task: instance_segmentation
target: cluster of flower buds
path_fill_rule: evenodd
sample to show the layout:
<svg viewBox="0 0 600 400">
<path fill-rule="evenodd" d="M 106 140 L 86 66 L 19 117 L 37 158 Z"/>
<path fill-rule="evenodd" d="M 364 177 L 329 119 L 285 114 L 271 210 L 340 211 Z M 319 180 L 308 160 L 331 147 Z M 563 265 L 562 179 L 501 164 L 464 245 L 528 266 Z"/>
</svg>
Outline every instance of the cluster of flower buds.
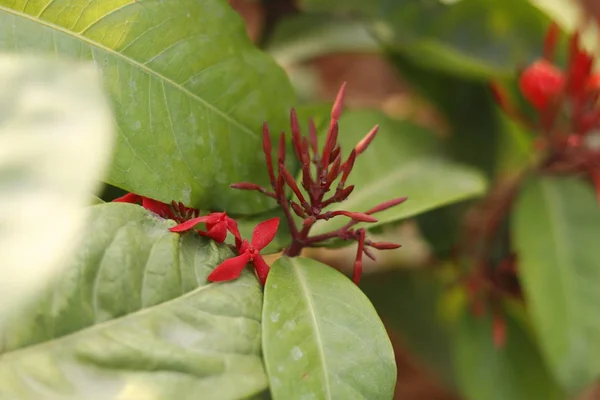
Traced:
<svg viewBox="0 0 600 400">
<path fill-rule="evenodd" d="M 323 149 L 319 153 L 316 127 L 313 121 L 309 121 L 308 136 L 302 135 L 295 109 L 290 112 L 292 146 L 296 157 L 301 166 L 302 175 L 300 184 L 304 191 L 299 187 L 294 176 L 286 169 L 286 139 L 283 131 L 279 138 L 277 153 L 277 174 L 273 162 L 272 154 L 273 150 L 269 129 L 266 122 L 263 126 L 263 149 L 272 191 L 253 183 L 244 182 L 230 185 L 234 188 L 245 190 L 255 190 L 276 200 L 283 210 L 292 236 L 292 244 L 284 251 L 287 256 L 297 256 L 304 247 L 314 247 L 320 242 L 335 238 L 346 240 L 357 240 L 358 247 L 353 276 L 354 282 L 358 283 L 362 272 L 362 254 L 375 259 L 370 249 L 395 249 L 401 245 L 385 242 L 373 242 L 365 238 L 365 229 L 352 229 L 359 222 L 373 223 L 378 221 L 371 215 L 406 201 L 405 197 L 387 201 L 363 213 L 346 211 L 323 211 L 326 207 L 346 200 L 354 189 L 354 185 L 347 186 L 346 183 L 358 156 L 365 151 L 377 134 L 378 126 L 374 127 L 355 147 L 344 162 L 338 140 L 338 122 L 342 112 L 345 84 L 343 84 L 338 94 L 332 109 L 330 122 Z M 349 222 L 340 229 L 324 234 L 309 236 L 310 229 L 319 220 L 328 220 L 337 216 L 344 216 L 350 218 Z M 300 228 L 295 225 L 293 214 L 303 219 Z M 290 188 L 296 199 L 287 199 L 286 186 Z M 336 187 L 332 185 L 337 181 Z"/>
<path fill-rule="evenodd" d="M 579 32 L 570 36 L 568 64 L 565 72 L 552 63 L 560 32 L 557 24 L 552 24 L 547 33 L 544 45 L 544 57 L 536 61 L 522 72 L 519 81 L 519 87 L 522 94 L 539 114 L 539 122 L 530 122 L 508 99 L 507 93 L 498 85 L 492 82 L 492 89 L 497 102 L 507 115 L 531 129 L 543 133 L 536 143 L 538 148 L 546 151 L 549 156 L 544 166 L 545 170 L 557 173 L 587 173 L 595 185 L 600 199 L 600 74 L 593 71 L 594 58 L 581 47 Z"/>
<path fill-rule="evenodd" d="M 245 266 L 250 263 L 254 266 L 257 276 L 264 286 L 269 269 L 259 252 L 272 241 L 277 231 L 279 223 L 279 218 L 274 218 L 258 224 L 254 229 L 251 241 L 242 238 L 239 231 L 237 222 L 224 212 L 214 212 L 204 216 L 199 216 L 200 211 L 196 209 L 187 207 L 180 203 L 172 202 L 171 205 L 132 193 L 131 192 L 112 201 L 137 204 L 165 219 L 175 220 L 179 224 L 169 229 L 171 232 L 182 233 L 194 231 L 200 235 L 208 237 L 219 243 L 224 243 L 228 232 L 235 237 L 235 246 L 238 256 L 226 260 L 221 264 L 208 276 L 208 280 L 212 282 L 232 280 L 238 278 Z M 206 230 L 195 229 L 202 224 L 206 225 Z"/>
<path fill-rule="evenodd" d="M 121 202 L 137 204 L 165 219 L 171 219 L 179 223 L 180 223 L 199 216 L 200 211 L 196 209 L 184 206 L 183 203 L 174 201 L 170 204 L 165 203 L 146 197 L 141 196 L 133 193 L 128 193 L 125 195 L 113 200 L 113 202 Z"/>
</svg>

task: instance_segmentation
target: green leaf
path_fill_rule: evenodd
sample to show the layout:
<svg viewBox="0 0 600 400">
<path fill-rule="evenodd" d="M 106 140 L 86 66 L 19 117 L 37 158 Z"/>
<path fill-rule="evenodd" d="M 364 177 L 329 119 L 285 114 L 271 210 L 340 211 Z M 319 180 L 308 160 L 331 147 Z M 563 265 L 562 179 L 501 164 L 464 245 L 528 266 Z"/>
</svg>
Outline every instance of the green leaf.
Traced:
<svg viewBox="0 0 600 400">
<path fill-rule="evenodd" d="M 91 216 L 79 250 L 61 279 L 52 283 L 30 308 L 8 321 L 0 330 L 0 398 L 21 399 L 60 398 L 92 398 L 99 395 L 103 398 L 154 399 L 187 399 L 201 394 L 203 399 L 238 399 L 257 395 L 266 389 L 267 383 L 260 356 L 261 340 L 261 289 L 254 275 L 247 269 L 238 280 L 221 284 L 207 283 L 206 278 L 213 268 L 232 254 L 228 248 L 194 235 L 179 235 L 167 231 L 175 222 L 162 219 L 134 204 L 108 203 L 91 207 Z"/>
<path fill-rule="evenodd" d="M 346 113 L 340 121 L 339 143 L 345 155 L 354 147 L 374 125 L 379 124 L 379 133 L 366 151 L 357 158 L 348 183 L 357 185 L 347 200 L 342 203 L 333 205 L 330 210 L 340 209 L 358 212 L 363 212 L 387 200 L 398 197 L 408 196 L 408 200 L 402 204 L 375 215 L 378 219 L 378 223 L 364 224 L 366 228 L 372 228 L 411 217 L 429 210 L 483 194 L 486 188 L 486 182 L 482 175 L 471 169 L 448 161 L 442 158 L 437 150 L 438 141 L 431 132 L 406 121 L 394 120 L 375 110 L 354 110 Z M 347 222 L 347 218 L 339 217 L 326 221 L 318 221 L 310 234 L 318 234 L 339 228 Z"/>
<path fill-rule="evenodd" d="M 276 28 L 270 41 L 267 49 L 281 65 L 291 65 L 304 62 L 334 52 L 375 52 L 379 50 L 379 45 L 362 23 L 346 18 L 336 18 L 324 13 L 300 13 L 282 20 Z"/>
<path fill-rule="evenodd" d="M 443 287 L 436 279 L 436 275 L 420 271 L 405 271 L 396 269 L 389 272 L 366 274 L 362 278 L 360 287 L 372 302 L 381 318 L 386 321 L 386 326 L 401 336 L 403 342 L 411 353 L 415 354 L 420 361 L 446 383 L 454 386 L 452 365 L 450 332 L 441 319 L 439 301 Z"/>
<path fill-rule="evenodd" d="M 519 272 L 528 304 L 543 352 L 554 374 L 564 388 L 572 392 L 585 387 L 600 376 L 600 322 L 597 306 L 600 302 L 600 254 L 597 250 L 598 237 L 600 237 L 600 214 L 592 186 L 584 181 L 570 177 L 536 177 L 528 181 L 518 197 L 512 220 L 512 236 L 519 259 Z"/>
<path fill-rule="evenodd" d="M 499 349 L 495 348 L 493 341 L 492 324 L 492 317 L 488 314 L 476 319 L 465 309 L 458 323 L 454 338 L 455 364 L 458 382 L 464 396 L 470 400 L 529 400 L 533 399 L 556 400 L 566 399 L 564 395 L 553 380 L 534 343 L 526 329 L 520 325 L 518 321 L 510 315 L 505 315 L 507 336 L 505 346 Z"/>
<path fill-rule="evenodd" d="M 0 0 L 0 50 L 19 52 L 41 52 L 94 61 L 103 71 L 104 81 L 112 99 L 120 134 L 112 167 L 107 182 L 124 189 L 168 203 L 174 200 L 202 209 L 225 209 L 233 213 L 251 213 L 265 211 L 274 206 L 271 200 L 256 193 L 231 190 L 229 184 L 242 181 L 267 182 L 261 145 L 261 125 L 266 119 L 275 133 L 287 126 L 287 116 L 295 96 L 286 76 L 270 57 L 254 48 L 246 34 L 243 22 L 225 0 L 183 0 L 172 2 L 157 0 L 72 0 L 45 0 L 32 2 L 24 0 Z"/>
<path fill-rule="evenodd" d="M 100 76 L 91 65 L 38 58 L 0 55 L 0 175 L 0 245 L 2 255 L 0 265 L 0 324 L 6 313 L 18 311 L 21 305 L 55 274 L 59 272 L 77 239 L 85 219 L 85 205 L 89 204 L 90 194 L 96 190 L 108 163 L 113 139 L 113 129 L 109 104 L 102 91 Z"/>
<path fill-rule="evenodd" d="M 392 346 L 384 328 L 373 307 L 364 294 L 349 280 L 339 272 L 312 259 L 282 257 L 274 263 L 266 283 L 263 316 L 263 352 L 270 383 L 271 392 L 275 400 L 308 398 L 323 399 L 392 399 L 396 378 L 396 368 Z"/>
<path fill-rule="evenodd" d="M 514 74 L 516 66 L 530 62 L 540 54 L 542 39 L 549 19 L 525 1 L 519 0 L 504 0 L 500 1 L 478 0 L 447 1 L 377 0 L 373 1 L 351 0 L 302 0 L 301 4 L 309 11 L 322 11 L 355 15 L 362 19 L 377 38 L 393 50 L 404 52 L 419 65 L 429 68 L 451 72 L 455 74 L 485 78 L 500 74 Z"/>
<path fill-rule="evenodd" d="M 90 196 L 89 201 L 90 205 L 103 204 L 106 202 L 100 198 L 96 196 Z"/>
<path fill-rule="evenodd" d="M 478 168 L 489 177 L 493 177 L 497 169 L 498 161 L 498 149 L 503 131 L 497 109 L 487 82 L 475 81 L 455 76 L 447 72 L 433 71 L 424 69 L 403 54 L 397 52 L 387 54 L 393 64 L 419 94 L 431 102 L 442 114 L 450 129 L 450 135 L 447 147 L 454 159 Z"/>
</svg>

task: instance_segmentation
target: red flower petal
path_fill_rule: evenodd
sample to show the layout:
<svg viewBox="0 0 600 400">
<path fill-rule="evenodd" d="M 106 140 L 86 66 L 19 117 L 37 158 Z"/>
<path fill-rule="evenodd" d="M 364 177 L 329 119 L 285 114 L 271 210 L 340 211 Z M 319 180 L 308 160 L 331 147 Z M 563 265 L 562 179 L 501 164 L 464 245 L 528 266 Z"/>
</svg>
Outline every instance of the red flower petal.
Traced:
<svg viewBox="0 0 600 400">
<path fill-rule="evenodd" d="M 142 199 L 142 206 L 146 209 L 164 218 L 174 219 L 175 217 L 173 213 L 170 205 L 161 202 L 156 200 L 144 197 Z"/>
<path fill-rule="evenodd" d="M 193 228 L 197 225 L 201 223 L 205 223 L 209 217 L 210 216 L 202 216 L 184 222 L 180 224 L 169 229 L 172 232 L 183 232 L 189 230 Z"/>
<path fill-rule="evenodd" d="M 241 244 L 238 250 L 238 253 L 241 254 L 245 252 L 249 249 L 249 244 L 247 240 L 246 239 L 242 239 Z"/>
<path fill-rule="evenodd" d="M 264 261 L 263 257 L 259 255 L 255 256 L 254 257 L 253 263 L 258 277 L 262 285 L 264 286 L 266 282 L 267 276 L 269 272 L 269 268 L 268 264 Z"/>
<path fill-rule="evenodd" d="M 590 54 L 581 49 L 579 41 L 579 34 L 574 34 L 571 38 L 570 47 L 570 55 L 568 72 L 569 78 L 569 93 L 573 96 L 577 96 L 581 94 L 585 87 L 586 82 L 591 73 L 593 63 L 593 59 Z"/>
<path fill-rule="evenodd" d="M 116 199 L 112 200 L 112 202 L 119 202 L 132 203 L 136 204 L 141 202 L 142 198 L 142 197 L 136 194 L 132 193 L 127 193 L 127 194 L 123 196 Z"/>
<path fill-rule="evenodd" d="M 198 233 L 204 236 L 210 237 L 217 242 L 222 243 L 224 242 L 227 235 L 227 226 L 225 222 L 219 222 L 206 232 L 199 231 Z"/>
<path fill-rule="evenodd" d="M 226 281 L 235 279 L 239 277 L 244 268 L 248 263 L 250 256 L 247 254 L 243 254 L 236 257 L 230 258 L 226 260 L 217 267 L 208 277 L 208 281 L 215 282 Z"/>
<path fill-rule="evenodd" d="M 534 63 L 525 70 L 520 77 L 519 84 L 520 89 L 524 97 L 535 107 L 539 110 L 545 109 L 549 102 L 555 98 L 562 91 L 564 84 L 564 77 L 562 72 L 552 64 L 544 60 L 539 60 Z"/>
<path fill-rule="evenodd" d="M 227 217 L 226 216 L 227 229 L 234 235 L 235 239 L 235 245 L 239 252 L 242 242 L 241 235 L 239 231 L 237 223 L 234 219 Z"/>
<path fill-rule="evenodd" d="M 506 340 L 506 324 L 504 320 L 501 316 L 494 315 L 493 320 L 493 329 L 492 327 L 493 335 L 493 340 L 494 346 L 497 350 L 505 346 Z"/>
<path fill-rule="evenodd" d="M 276 217 L 260 223 L 254 228 L 251 242 L 253 246 L 259 251 L 265 247 L 272 241 L 276 234 L 279 225 L 280 219 Z"/>
<path fill-rule="evenodd" d="M 227 217 L 226 216 L 226 220 L 227 228 L 236 238 L 241 240 L 241 235 L 239 231 L 237 223 L 234 219 Z"/>
</svg>

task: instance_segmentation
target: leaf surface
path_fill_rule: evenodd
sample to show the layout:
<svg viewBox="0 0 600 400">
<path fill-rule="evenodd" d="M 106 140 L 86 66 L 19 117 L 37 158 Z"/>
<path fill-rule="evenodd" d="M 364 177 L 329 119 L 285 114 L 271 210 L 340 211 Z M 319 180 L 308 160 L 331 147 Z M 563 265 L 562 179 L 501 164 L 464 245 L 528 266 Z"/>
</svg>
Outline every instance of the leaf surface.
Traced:
<svg viewBox="0 0 600 400">
<path fill-rule="evenodd" d="M 535 177 L 528 181 L 518 197 L 512 220 L 512 236 L 519 259 L 519 273 L 542 351 L 554 374 L 565 389 L 575 391 L 586 386 L 600 376 L 600 324 L 597 306 L 600 302 L 600 256 L 597 245 L 600 234 L 600 213 L 592 186 L 587 182 L 571 177 Z"/>
<path fill-rule="evenodd" d="M 549 20 L 531 5 L 520 0 L 507 0 L 491 2 L 487 0 L 436 1 L 384 0 L 367 1 L 357 0 L 302 0 L 301 4 L 308 11 L 324 11 L 345 15 L 358 16 L 386 47 L 405 53 L 422 66 L 464 76 L 488 78 L 492 75 L 502 74 L 511 75 L 515 73 L 515 67 L 532 61 L 540 55 L 543 35 Z"/>
<path fill-rule="evenodd" d="M 225 209 L 233 213 L 251 213 L 265 211 L 275 205 L 268 199 L 255 193 L 230 190 L 229 184 L 243 181 L 268 182 L 261 147 L 261 124 L 267 120 L 275 133 L 286 127 L 289 108 L 295 100 L 295 95 L 284 73 L 269 56 L 255 49 L 246 34 L 243 22 L 225 0 L 180 0 L 176 1 L 148 0 L 44 0 L 38 1 L 0 0 L 0 50 L 16 52 L 38 52 L 94 61 L 102 70 L 105 84 L 113 103 L 119 134 L 115 155 L 107 182 L 124 189 L 168 203 L 175 200 L 200 209 Z"/>
<path fill-rule="evenodd" d="M 458 382 L 464 396 L 469 400 L 507 400 L 527 400 L 536 399 L 561 400 L 566 398 L 553 379 L 542 359 L 534 342 L 526 329 L 512 316 L 506 314 L 506 345 L 502 348 L 495 348 L 493 341 L 492 317 L 488 314 L 477 319 L 465 310 L 459 320 L 454 339 L 454 356 Z"/>
<path fill-rule="evenodd" d="M 260 355 L 262 291 L 254 275 L 246 270 L 238 280 L 221 284 L 207 283 L 206 277 L 222 260 L 232 254 L 228 248 L 194 235 L 179 235 L 167 231 L 175 222 L 161 218 L 136 205 L 117 203 L 93 206 L 83 242 L 64 276 L 49 285 L 32 306 L 6 323 L 0 331 L 0 399 L 76 398 L 131 399 L 194 399 L 201 393 L 203 399 L 235 399 L 253 397 L 265 390 L 267 384 Z"/>
<path fill-rule="evenodd" d="M 393 350 L 386 332 L 373 307 L 364 294 L 349 280 L 339 272 L 314 260 L 301 257 L 292 258 L 282 257 L 275 262 L 270 272 L 265 289 L 265 299 L 263 313 L 263 348 L 265 364 L 268 372 L 271 392 L 275 400 L 308 398 L 323 399 L 392 399 L 396 378 L 396 368 Z"/>
</svg>

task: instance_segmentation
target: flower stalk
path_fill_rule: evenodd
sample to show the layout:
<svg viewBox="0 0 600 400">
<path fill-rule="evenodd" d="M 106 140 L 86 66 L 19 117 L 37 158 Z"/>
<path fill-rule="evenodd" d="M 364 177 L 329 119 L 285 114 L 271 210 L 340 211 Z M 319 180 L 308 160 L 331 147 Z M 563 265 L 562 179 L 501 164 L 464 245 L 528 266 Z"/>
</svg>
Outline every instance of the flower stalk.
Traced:
<svg viewBox="0 0 600 400">
<path fill-rule="evenodd" d="M 339 132 L 339 120 L 342 113 L 346 86 L 344 82 L 338 93 L 332 108 L 330 122 L 322 150 L 318 149 L 317 131 L 313 120 L 309 121 L 308 136 L 302 135 L 296 112 L 293 108 L 290 113 L 291 141 L 293 152 L 301 167 L 300 186 L 285 165 L 285 135 L 280 135 L 277 157 L 277 175 L 275 172 L 272 160 L 273 147 L 271 141 L 268 125 L 263 123 L 263 151 L 271 185 L 271 190 L 249 182 L 232 184 L 232 188 L 244 190 L 254 190 L 275 199 L 282 209 L 291 233 L 291 245 L 284 250 L 286 256 L 298 256 L 305 247 L 315 247 L 325 240 L 336 239 L 359 242 L 353 277 L 354 282 L 359 283 L 362 267 L 362 253 L 374 259 L 370 248 L 382 250 L 398 248 L 400 244 L 386 243 L 376 243 L 366 239 L 366 232 L 364 228 L 354 229 L 353 226 L 360 222 L 367 223 L 374 223 L 378 220 L 371 215 L 402 203 L 407 197 L 393 199 L 383 203 L 363 213 L 341 210 L 325 211 L 326 207 L 342 202 L 348 198 L 354 189 L 354 185 L 346 186 L 357 157 L 366 151 L 378 132 L 378 126 L 373 127 L 351 152 L 346 160 L 342 162 L 341 147 L 338 142 Z M 337 217 L 345 217 L 351 220 L 339 229 L 319 235 L 310 235 L 311 228 L 320 220 L 328 220 Z M 293 198 L 288 200 L 286 186 L 291 190 Z M 294 215 L 302 219 L 297 227 Z M 332 186 L 338 182 L 331 194 Z"/>
</svg>

